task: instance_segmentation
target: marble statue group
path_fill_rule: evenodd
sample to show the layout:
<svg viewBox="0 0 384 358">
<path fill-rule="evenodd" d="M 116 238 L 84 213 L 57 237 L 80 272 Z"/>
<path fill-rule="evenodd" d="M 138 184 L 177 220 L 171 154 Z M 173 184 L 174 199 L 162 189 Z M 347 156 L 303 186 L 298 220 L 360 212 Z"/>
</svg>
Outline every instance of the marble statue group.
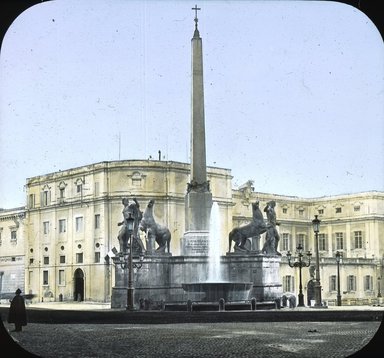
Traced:
<svg viewBox="0 0 384 358">
<path fill-rule="evenodd" d="M 144 212 L 140 210 L 140 206 L 135 197 L 131 201 L 127 198 L 123 198 L 122 203 L 124 207 L 122 211 L 123 220 L 117 224 L 121 227 L 118 236 L 120 247 L 120 252 L 127 252 L 128 249 L 129 235 L 127 231 L 127 220 L 130 216 L 134 219 L 134 223 L 132 233 L 132 244 L 134 253 L 150 253 L 148 254 L 170 252 L 171 233 L 167 227 L 156 222 L 153 211 L 155 201 L 150 199 Z M 245 253 L 251 251 L 251 240 L 265 233 L 265 242 L 260 252 L 265 255 L 281 255 L 277 250 L 280 237 L 277 228 L 279 224 L 276 220 L 275 201 L 268 201 L 263 210 L 266 214 L 267 220 L 265 221 L 263 214 L 259 206 L 259 201 L 252 203 L 252 219 L 250 223 L 239 227 L 233 228 L 228 235 L 229 247 L 229 253 L 234 242 L 234 251 Z M 140 231 L 145 234 L 146 248 L 140 237 Z"/>
<path fill-rule="evenodd" d="M 167 250 L 170 254 L 170 247 L 171 235 L 170 230 L 166 227 L 157 223 L 155 220 L 153 213 L 154 199 L 150 200 L 144 212 L 140 211 L 140 206 L 135 197 L 131 201 L 127 198 L 123 198 L 122 203 L 124 207 L 122 212 L 123 216 L 123 220 L 117 224 L 118 226 L 122 226 L 118 235 L 118 239 L 120 246 L 120 252 L 124 253 L 128 251 L 129 234 L 132 235 L 132 240 L 133 252 L 138 254 L 151 253 L 163 253 Z M 132 233 L 128 233 L 127 219 L 130 217 L 133 218 L 133 228 Z M 144 245 L 140 237 L 140 231 L 145 234 L 146 248 Z M 155 250 L 155 243 L 159 246 Z"/>
<path fill-rule="evenodd" d="M 280 238 L 278 231 L 276 228 L 277 225 L 275 209 L 276 204 L 275 201 L 269 201 L 266 205 L 263 211 L 266 213 L 267 218 L 267 222 L 265 222 L 263 215 L 259 207 L 259 200 L 252 204 L 252 213 L 253 213 L 251 222 L 245 225 L 235 228 L 230 232 L 228 237 L 229 241 L 229 253 L 231 250 L 232 242 L 234 242 L 234 252 L 246 252 L 251 251 L 251 239 L 260 237 L 260 235 L 265 233 L 265 242 L 261 251 L 262 254 L 269 255 L 281 255 L 277 250 L 278 245 Z"/>
</svg>

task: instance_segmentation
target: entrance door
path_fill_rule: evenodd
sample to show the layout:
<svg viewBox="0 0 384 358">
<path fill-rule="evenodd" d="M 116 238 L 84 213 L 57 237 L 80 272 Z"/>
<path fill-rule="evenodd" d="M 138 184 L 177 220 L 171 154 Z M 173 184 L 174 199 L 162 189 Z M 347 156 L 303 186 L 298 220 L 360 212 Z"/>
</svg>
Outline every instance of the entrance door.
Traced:
<svg viewBox="0 0 384 358">
<path fill-rule="evenodd" d="M 84 274 L 82 270 L 77 268 L 74 274 L 74 301 L 83 301 L 84 299 Z"/>
</svg>

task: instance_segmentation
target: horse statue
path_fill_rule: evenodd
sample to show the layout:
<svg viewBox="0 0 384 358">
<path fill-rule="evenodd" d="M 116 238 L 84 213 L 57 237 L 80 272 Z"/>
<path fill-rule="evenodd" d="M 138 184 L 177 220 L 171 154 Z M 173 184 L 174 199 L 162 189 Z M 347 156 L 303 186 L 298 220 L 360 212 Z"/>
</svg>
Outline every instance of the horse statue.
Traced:
<svg viewBox="0 0 384 358">
<path fill-rule="evenodd" d="M 259 201 L 254 202 L 252 205 L 253 217 L 251 222 L 243 226 L 234 228 L 229 234 L 229 253 L 231 250 L 231 245 L 233 240 L 235 242 L 234 249 L 236 252 L 237 250 L 244 251 L 249 251 L 249 249 L 246 244 L 247 244 L 247 239 L 252 237 L 257 236 L 267 231 L 267 226 L 264 220 L 263 215 L 259 207 Z"/>
<path fill-rule="evenodd" d="M 138 231 L 140 222 L 143 214 L 140 210 L 139 204 L 135 197 L 131 203 L 128 198 L 123 198 L 122 203 L 124 206 L 122 213 L 123 215 L 123 220 L 117 224 L 118 226 L 122 226 L 118 234 L 118 239 L 120 246 L 120 252 L 124 253 L 128 251 L 129 236 L 127 230 L 127 220 L 130 216 L 134 219 L 134 223 L 132 235 L 133 241 L 133 249 L 135 252 L 144 253 L 145 251 L 144 246 L 140 238 Z"/>
<path fill-rule="evenodd" d="M 152 198 L 148 203 L 148 204 L 144 212 L 141 220 L 139 226 L 141 231 L 146 232 L 148 241 L 150 243 L 154 241 L 160 246 L 156 250 L 156 252 L 165 252 L 165 248 L 170 254 L 170 249 L 171 233 L 169 229 L 163 225 L 157 224 L 154 218 L 153 213 L 154 200 Z M 151 251 L 150 249 L 146 251 Z"/>
</svg>

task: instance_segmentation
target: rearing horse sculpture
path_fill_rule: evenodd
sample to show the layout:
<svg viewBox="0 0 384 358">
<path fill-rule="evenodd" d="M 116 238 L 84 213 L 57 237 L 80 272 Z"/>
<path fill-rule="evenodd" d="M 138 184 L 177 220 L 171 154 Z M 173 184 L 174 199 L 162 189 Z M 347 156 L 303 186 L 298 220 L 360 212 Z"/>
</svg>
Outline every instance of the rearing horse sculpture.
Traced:
<svg viewBox="0 0 384 358">
<path fill-rule="evenodd" d="M 150 200 L 145 210 L 139 226 L 141 231 L 147 232 L 147 237 L 150 242 L 153 237 L 159 246 L 156 250 L 158 252 L 165 252 L 166 247 L 169 254 L 170 252 L 170 248 L 171 234 L 170 230 L 166 227 L 162 225 L 157 224 L 154 218 L 153 213 L 154 200 Z"/>
<path fill-rule="evenodd" d="M 259 207 L 259 201 L 254 202 L 256 203 L 252 203 L 253 217 L 251 222 L 243 226 L 235 228 L 229 233 L 229 253 L 231 250 L 231 245 L 233 240 L 235 243 L 234 249 L 236 250 L 247 251 L 247 248 L 245 246 L 247 239 L 261 234 L 267 231 L 267 226 L 264 220 L 263 215 Z"/>
</svg>

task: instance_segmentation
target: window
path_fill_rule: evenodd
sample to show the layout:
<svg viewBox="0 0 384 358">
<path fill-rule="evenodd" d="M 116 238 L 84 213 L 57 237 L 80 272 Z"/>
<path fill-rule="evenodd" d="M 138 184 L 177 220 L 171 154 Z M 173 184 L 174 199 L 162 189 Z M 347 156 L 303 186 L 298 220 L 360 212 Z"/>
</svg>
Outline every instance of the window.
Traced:
<svg viewBox="0 0 384 358">
<path fill-rule="evenodd" d="M 324 214 L 324 210 L 323 209 L 319 209 L 318 212 L 319 215 L 323 215 Z"/>
<path fill-rule="evenodd" d="M 31 258 L 30 259 L 29 261 L 30 265 L 33 264 L 34 260 L 35 259 Z"/>
<path fill-rule="evenodd" d="M 65 195 L 65 188 L 60 188 L 60 199 L 64 199 Z"/>
<path fill-rule="evenodd" d="M 354 206 L 354 212 L 359 212 L 360 210 L 360 206 Z"/>
<path fill-rule="evenodd" d="M 336 209 L 336 213 L 341 213 L 342 212 L 342 208 L 341 207 L 337 207 Z"/>
<path fill-rule="evenodd" d="M 138 172 L 134 172 L 132 175 L 132 186 L 140 187 L 142 183 L 141 180 L 142 182 L 142 175 Z"/>
<path fill-rule="evenodd" d="M 349 275 L 347 278 L 348 282 L 347 280 L 347 290 L 350 291 L 356 291 L 356 277 L 352 275 Z"/>
<path fill-rule="evenodd" d="M 35 206 L 35 194 L 29 194 L 28 200 L 28 204 L 29 208 L 34 208 Z"/>
<path fill-rule="evenodd" d="M 63 270 L 59 270 L 59 285 L 64 285 L 65 283 L 65 271 Z"/>
<path fill-rule="evenodd" d="M 282 210 L 283 214 L 287 214 L 287 210 L 288 212 L 287 208 L 283 208 Z"/>
<path fill-rule="evenodd" d="M 364 276 L 364 290 L 367 291 L 371 291 L 373 288 L 373 277 L 369 275 L 365 275 L 367 276 Z"/>
<path fill-rule="evenodd" d="M 43 232 L 45 235 L 49 233 L 49 221 L 45 221 L 47 222 L 43 222 Z"/>
<path fill-rule="evenodd" d="M 343 245 L 343 233 L 339 232 L 337 232 L 336 234 L 335 232 L 336 240 L 336 249 L 338 250 L 342 250 L 344 248 Z"/>
<path fill-rule="evenodd" d="M 329 280 L 330 286 L 329 290 L 332 291 L 336 291 L 337 289 L 337 279 L 336 275 L 332 275 Z"/>
<path fill-rule="evenodd" d="M 48 272 L 49 271 L 45 270 L 43 272 L 43 285 L 48 285 Z"/>
<path fill-rule="evenodd" d="M 354 231 L 354 241 L 355 249 L 361 249 L 363 248 L 362 233 L 361 231 Z"/>
<path fill-rule="evenodd" d="M 284 251 L 288 251 L 290 249 L 289 246 L 289 234 L 287 233 L 283 233 L 282 236 L 282 250 Z"/>
<path fill-rule="evenodd" d="M 294 292 L 294 277 L 292 276 L 288 275 L 283 277 L 283 291 L 286 292 Z"/>
<path fill-rule="evenodd" d="M 49 264 L 49 257 L 47 256 L 46 255 L 43 259 L 44 264 L 47 265 Z"/>
<path fill-rule="evenodd" d="M 76 256 L 76 263 L 83 263 L 83 253 L 77 253 Z"/>
<path fill-rule="evenodd" d="M 59 222 L 59 233 L 63 233 L 66 232 L 66 219 L 60 219 Z"/>
<path fill-rule="evenodd" d="M 298 234 L 297 239 L 297 245 L 301 244 L 299 245 L 301 245 L 304 251 L 305 248 L 305 235 L 303 234 Z"/>
<path fill-rule="evenodd" d="M 76 187 L 76 192 L 79 193 L 77 194 L 82 193 L 82 184 L 77 184 Z"/>
<path fill-rule="evenodd" d="M 319 250 L 322 251 L 327 251 L 326 236 L 326 234 L 321 233 L 323 234 L 318 234 L 318 238 Z"/>
<path fill-rule="evenodd" d="M 48 204 L 48 191 L 43 191 L 42 196 L 42 206 L 47 206 Z"/>
<path fill-rule="evenodd" d="M 99 263 L 100 261 L 100 252 L 95 252 L 95 263 Z"/>
<path fill-rule="evenodd" d="M 304 209 L 299 209 L 299 215 L 302 216 L 304 215 Z"/>
<path fill-rule="evenodd" d="M 76 232 L 82 232 L 83 230 L 83 217 L 76 217 L 76 221 L 75 219 L 76 225 Z"/>
<path fill-rule="evenodd" d="M 17 231 L 14 229 L 12 229 L 11 232 L 11 241 L 16 241 L 17 239 Z"/>
<path fill-rule="evenodd" d="M 95 214 L 95 229 L 99 229 L 100 227 L 100 214 Z"/>
<path fill-rule="evenodd" d="M 66 257 L 64 255 L 60 255 L 59 260 L 60 264 L 64 264 L 66 260 Z"/>
<path fill-rule="evenodd" d="M 33 271 L 29 271 L 28 274 L 28 282 L 31 283 L 33 282 Z"/>
<path fill-rule="evenodd" d="M 40 206 L 42 207 L 50 205 L 51 195 L 50 187 L 48 185 L 44 185 L 41 192 L 40 193 Z"/>
</svg>

